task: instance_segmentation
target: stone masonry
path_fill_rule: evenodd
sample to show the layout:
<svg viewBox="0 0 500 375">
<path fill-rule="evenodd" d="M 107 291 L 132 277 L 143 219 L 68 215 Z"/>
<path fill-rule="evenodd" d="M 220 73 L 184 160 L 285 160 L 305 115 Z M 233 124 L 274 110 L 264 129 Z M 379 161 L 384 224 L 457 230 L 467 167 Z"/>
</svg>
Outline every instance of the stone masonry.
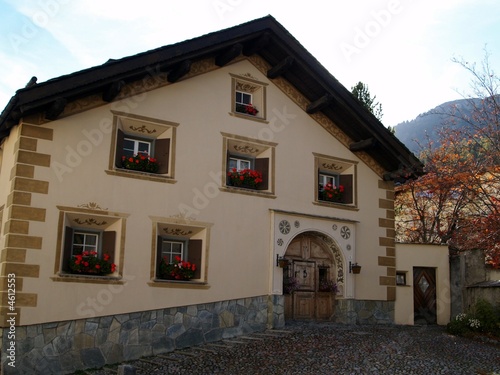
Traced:
<svg viewBox="0 0 500 375">
<path fill-rule="evenodd" d="M 16 327 L 16 348 L 15 367 L 9 366 L 4 349 L 2 353 L 2 369 L 4 374 L 68 374 L 80 369 L 93 368 L 173 351 L 179 349 L 268 329 L 282 327 L 284 322 L 283 296 L 259 296 L 256 297 L 173 308 L 77 320 Z M 8 348 L 7 330 L 3 330 L 2 348 Z"/>
</svg>

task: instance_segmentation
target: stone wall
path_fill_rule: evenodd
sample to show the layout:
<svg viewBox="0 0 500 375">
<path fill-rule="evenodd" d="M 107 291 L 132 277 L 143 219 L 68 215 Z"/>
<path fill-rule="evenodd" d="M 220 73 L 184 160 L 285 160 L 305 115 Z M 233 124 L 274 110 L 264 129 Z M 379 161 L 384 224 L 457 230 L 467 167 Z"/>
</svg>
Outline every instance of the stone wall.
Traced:
<svg viewBox="0 0 500 375">
<path fill-rule="evenodd" d="M 395 301 L 389 301 L 363 300 L 344 299 L 336 300 L 335 315 L 334 319 L 336 323 L 351 324 L 394 324 Z"/>
<path fill-rule="evenodd" d="M 268 329 L 272 327 L 278 328 L 284 326 L 283 301 L 282 296 L 261 296 L 257 297 L 181 307 L 77 320 L 16 327 L 16 341 L 15 368 L 8 365 L 7 351 L 10 341 L 7 336 L 8 330 L 4 329 L 2 336 L 2 368 L 4 374 L 66 374 L 81 369 L 102 367 L 106 364 L 111 364 L 172 351 L 174 350 Z"/>
<path fill-rule="evenodd" d="M 451 279 L 452 289 L 452 309 L 451 316 L 454 317 L 460 313 L 469 311 L 477 302 L 482 299 L 488 301 L 494 306 L 500 306 L 500 290 L 499 271 L 494 270 L 485 266 L 485 260 L 483 252 L 478 250 L 468 251 L 455 254 L 450 260 Z"/>
</svg>

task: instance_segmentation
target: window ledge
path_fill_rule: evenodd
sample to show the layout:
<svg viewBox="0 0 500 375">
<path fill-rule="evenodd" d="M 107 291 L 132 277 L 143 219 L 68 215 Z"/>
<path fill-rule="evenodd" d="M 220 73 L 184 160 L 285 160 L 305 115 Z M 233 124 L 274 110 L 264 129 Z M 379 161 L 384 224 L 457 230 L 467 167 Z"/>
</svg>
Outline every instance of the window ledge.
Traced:
<svg viewBox="0 0 500 375">
<path fill-rule="evenodd" d="M 61 273 L 57 275 L 50 278 L 56 282 L 76 282 L 85 283 L 106 284 L 113 284 L 122 285 L 126 283 L 121 276 L 99 276 L 85 275 L 69 274 Z"/>
<path fill-rule="evenodd" d="M 198 289 L 209 289 L 210 285 L 206 282 L 200 281 L 183 281 L 171 280 L 155 279 L 147 283 L 151 287 L 174 288 Z"/>
<path fill-rule="evenodd" d="M 268 124 L 270 122 L 261 117 L 249 115 L 241 113 L 235 112 L 229 112 L 229 116 L 230 115 L 234 117 L 255 121 Z"/>
<path fill-rule="evenodd" d="M 264 191 L 255 190 L 251 189 L 237 187 L 229 186 L 227 187 L 220 187 L 219 190 L 225 192 L 241 194 L 248 195 L 257 196 L 267 198 L 275 199 L 276 195 L 270 192 Z"/>
<path fill-rule="evenodd" d="M 165 183 L 176 183 L 177 181 L 170 177 L 164 175 L 160 175 L 146 172 L 127 170 L 126 169 L 120 170 L 114 169 L 116 170 L 105 170 L 106 174 L 115 176 L 133 178 L 151 181 Z"/>
<path fill-rule="evenodd" d="M 333 207 L 341 209 L 349 210 L 354 211 L 359 211 L 359 209 L 357 207 L 350 205 L 340 203 L 321 201 L 314 201 L 313 204 L 316 205 L 326 207 Z"/>
</svg>

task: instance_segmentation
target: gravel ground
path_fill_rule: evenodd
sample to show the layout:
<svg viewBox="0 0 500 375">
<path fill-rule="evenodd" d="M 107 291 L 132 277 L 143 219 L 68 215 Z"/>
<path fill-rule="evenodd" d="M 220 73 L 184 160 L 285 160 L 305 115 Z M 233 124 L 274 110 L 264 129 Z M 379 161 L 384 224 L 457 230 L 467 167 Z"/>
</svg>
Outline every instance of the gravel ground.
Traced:
<svg viewBox="0 0 500 375">
<path fill-rule="evenodd" d="M 274 330 L 179 351 L 128 363 L 136 368 L 138 374 L 172 374 L 193 375 L 224 374 L 232 375 L 305 374 L 426 374 L 500 374 L 500 343 L 491 341 L 485 342 L 457 337 L 447 334 L 442 327 L 410 326 L 354 326 L 329 323 L 301 323 L 293 322 L 288 324 L 281 330 Z M 90 373 L 95 375 L 116 373 L 115 367 Z"/>
</svg>

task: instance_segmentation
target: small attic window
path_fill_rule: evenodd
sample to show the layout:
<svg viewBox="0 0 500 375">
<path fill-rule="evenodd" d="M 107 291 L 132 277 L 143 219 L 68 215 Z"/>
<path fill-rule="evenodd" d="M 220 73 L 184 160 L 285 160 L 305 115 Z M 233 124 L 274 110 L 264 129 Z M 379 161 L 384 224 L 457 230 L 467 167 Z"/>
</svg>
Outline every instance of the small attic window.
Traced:
<svg viewBox="0 0 500 375">
<path fill-rule="evenodd" d="M 258 119 L 265 119 L 266 113 L 265 92 L 266 84 L 258 81 L 253 78 L 250 78 L 250 74 L 243 75 L 245 76 L 232 75 L 232 99 L 231 106 L 232 110 L 231 113 L 239 117 Z"/>
</svg>

